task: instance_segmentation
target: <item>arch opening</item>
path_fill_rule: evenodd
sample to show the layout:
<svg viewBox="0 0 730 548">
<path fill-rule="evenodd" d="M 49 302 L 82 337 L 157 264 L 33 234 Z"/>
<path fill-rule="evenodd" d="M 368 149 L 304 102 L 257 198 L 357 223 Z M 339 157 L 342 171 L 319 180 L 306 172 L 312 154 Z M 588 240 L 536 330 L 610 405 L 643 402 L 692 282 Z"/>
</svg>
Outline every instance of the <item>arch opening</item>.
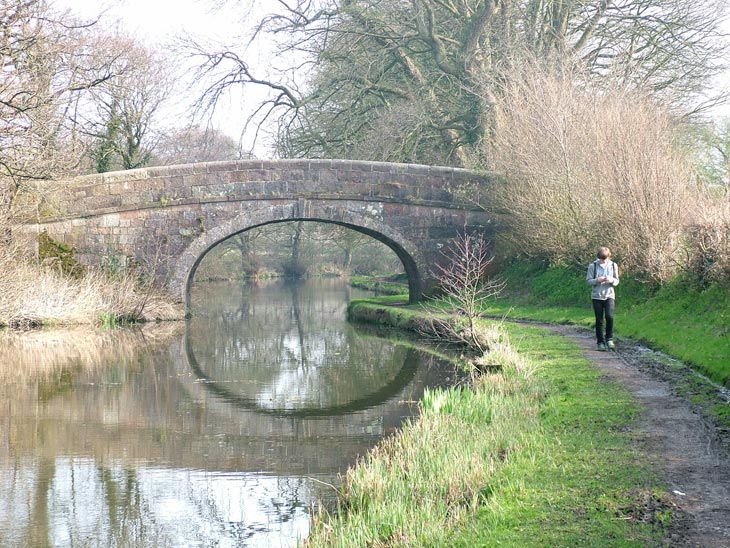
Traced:
<svg viewBox="0 0 730 548">
<path fill-rule="evenodd" d="M 276 213 L 269 207 L 257 212 L 247 212 L 202 234 L 189 245 L 187 249 L 176 262 L 169 286 L 173 292 L 178 292 L 186 303 L 190 303 L 190 290 L 197 271 L 204 257 L 219 244 L 229 238 L 263 226 L 289 222 L 313 222 L 340 226 L 368 236 L 390 248 L 401 263 L 407 279 L 410 303 L 417 302 L 421 298 L 425 286 L 424 281 L 425 263 L 419 250 L 401 234 L 378 219 L 344 210 L 328 210 L 327 214 L 305 215 L 297 215 L 293 207 L 288 211 Z"/>
<path fill-rule="evenodd" d="M 314 277 L 366 276 L 403 282 L 405 278 L 405 269 L 402 259 L 386 244 L 370 235 L 343 224 L 304 220 L 270 223 L 250 228 L 230 236 L 208 250 L 201 259 L 193 275 L 195 280 L 258 279 L 273 277 L 290 279 Z"/>
</svg>

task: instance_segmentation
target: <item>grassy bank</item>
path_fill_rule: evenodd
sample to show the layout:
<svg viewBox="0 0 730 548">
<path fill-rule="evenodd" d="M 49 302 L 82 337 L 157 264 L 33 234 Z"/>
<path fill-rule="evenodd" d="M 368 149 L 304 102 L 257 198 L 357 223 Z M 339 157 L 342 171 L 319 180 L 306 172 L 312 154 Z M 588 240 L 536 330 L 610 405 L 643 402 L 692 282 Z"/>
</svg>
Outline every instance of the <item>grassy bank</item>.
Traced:
<svg viewBox="0 0 730 548">
<path fill-rule="evenodd" d="M 699 289 L 682 280 L 676 280 L 653 292 L 644 285 L 632 280 L 631 275 L 625 275 L 617 289 L 616 334 L 619 339 L 623 336 L 642 341 L 651 347 L 665 352 L 687 363 L 716 382 L 730 387 L 730 291 L 716 286 Z M 594 323 L 589 290 L 585 284 L 585 273 L 562 267 L 547 270 L 524 263 L 515 263 L 503 273 L 508 284 L 500 299 L 491 302 L 485 314 L 521 319 L 530 319 L 553 323 L 572 323 L 589 327 Z"/>
<path fill-rule="evenodd" d="M 603 382 L 576 346 L 536 328 L 505 324 L 503 329 L 484 321 L 492 335 L 487 363 L 500 366 L 476 377 L 471 388 L 427 392 L 421 417 L 387 440 L 347 474 L 343 487 L 342 511 L 333 516 L 318 516 L 307 546 L 596 546 L 655 546 L 660 542 L 662 521 L 670 517 L 660 502 L 663 498 L 629 430 L 636 408 L 622 388 Z M 362 300 L 351 307 L 352 316 L 381 324 L 411 327 L 418 323 L 420 311 Z"/>
<path fill-rule="evenodd" d="M 362 276 L 352 275 L 350 281 L 350 285 L 357 288 L 373 291 L 379 294 L 386 295 L 399 295 L 408 293 L 408 287 L 407 280 L 394 280 L 391 278 L 376 278 L 368 276 Z"/>
</svg>

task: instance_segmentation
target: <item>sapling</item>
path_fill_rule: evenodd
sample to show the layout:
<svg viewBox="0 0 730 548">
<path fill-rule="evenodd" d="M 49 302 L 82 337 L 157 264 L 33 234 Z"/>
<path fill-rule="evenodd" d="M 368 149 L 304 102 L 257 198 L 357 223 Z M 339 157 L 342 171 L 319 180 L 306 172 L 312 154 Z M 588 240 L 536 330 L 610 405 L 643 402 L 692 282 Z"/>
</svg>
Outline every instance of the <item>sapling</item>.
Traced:
<svg viewBox="0 0 730 548">
<path fill-rule="evenodd" d="M 488 338 L 477 320 L 483 309 L 487 300 L 498 295 L 504 287 L 504 283 L 487 277 L 488 268 L 494 258 L 489 251 L 488 244 L 482 235 L 471 235 L 465 232 L 458 235 L 442 252 L 445 261 L 436 264 L 435 271 L 431 273 L 438 281 L 441 294 L 439 301 L 445 305 L 459 317 L 446 316 L 440 306 L 433 301 L 424 305 L 429 313 L 424 332 L 445 341 L 465 345 L 483 354 L 489 350 Z"/>
</svg>

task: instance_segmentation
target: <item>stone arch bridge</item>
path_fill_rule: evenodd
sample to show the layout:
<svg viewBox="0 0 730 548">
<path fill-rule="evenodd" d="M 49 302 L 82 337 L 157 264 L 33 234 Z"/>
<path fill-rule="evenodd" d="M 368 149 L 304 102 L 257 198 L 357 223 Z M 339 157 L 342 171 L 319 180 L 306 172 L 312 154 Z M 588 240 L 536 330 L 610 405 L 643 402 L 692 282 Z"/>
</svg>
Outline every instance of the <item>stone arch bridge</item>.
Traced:
<svg viewBox="0 0 730 548">
<path fill-rule="evenodd" d="M 233 235 L 264 224 L 301 220 L 335 223 L 365 233 L 389 246 L 401 260 L 408 276 L 411 302 L 418 300 L 434 283 L 431 272 L 435 263 L 443 259 L 441 249 L 462 230 L 484 232 L 491 238 L 494 221 L 475 204 L 481 201 L 457 198 L 456 187 L 487 189 L 492 176 L 460 169 L 407 164 L 338 160 L 247 160 L 149 168 L 85 176 L 66 181 L 61 190 L 47 197 L 32 220 L 23 225 L 23 231 L 39 234 L 45 230 L 51 238 L 72 247 L 78 260 L 85 265 L 98 265 L 113 252 L 145 263 L 156 262 L 156 280 L 181 301 L 187 301 L 189 288 L 199 262 L 214 245 Z"/>
</svg>

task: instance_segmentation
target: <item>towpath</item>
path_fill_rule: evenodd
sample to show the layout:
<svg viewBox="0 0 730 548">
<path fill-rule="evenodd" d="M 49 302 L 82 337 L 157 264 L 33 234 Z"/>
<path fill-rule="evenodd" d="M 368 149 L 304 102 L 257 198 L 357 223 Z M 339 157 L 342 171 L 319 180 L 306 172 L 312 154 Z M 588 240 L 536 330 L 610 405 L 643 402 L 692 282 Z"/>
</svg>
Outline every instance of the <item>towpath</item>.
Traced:
<svg viewBox="0 0 730 548">
<path fill-rule="evenodd" d="M 545 325 L 551 330 L 574 341 L 583 348 L 586 356 L 611 380 L 621 383 L 635 396 L 643 410 L 635 427 L 637 438 L 644 441 L 647 453 L 669 487 L 669 503 L 674 509 L 674 516 L 669 531 L 668 548 L 730 548 L 730 431 L 713 423 L 701 405 L 692 403 L 692 391 L 701 392 L 704 400 L 730 405 L 730 392 L 702 380 L 692 370 L 638 344 L 627 341 L 619 341 L 617 352 L 597 352 L 593 333 L 588 330 L 571 327 Z M 686 387 L 693 387 L 688 395 Z"/>
</svg>

